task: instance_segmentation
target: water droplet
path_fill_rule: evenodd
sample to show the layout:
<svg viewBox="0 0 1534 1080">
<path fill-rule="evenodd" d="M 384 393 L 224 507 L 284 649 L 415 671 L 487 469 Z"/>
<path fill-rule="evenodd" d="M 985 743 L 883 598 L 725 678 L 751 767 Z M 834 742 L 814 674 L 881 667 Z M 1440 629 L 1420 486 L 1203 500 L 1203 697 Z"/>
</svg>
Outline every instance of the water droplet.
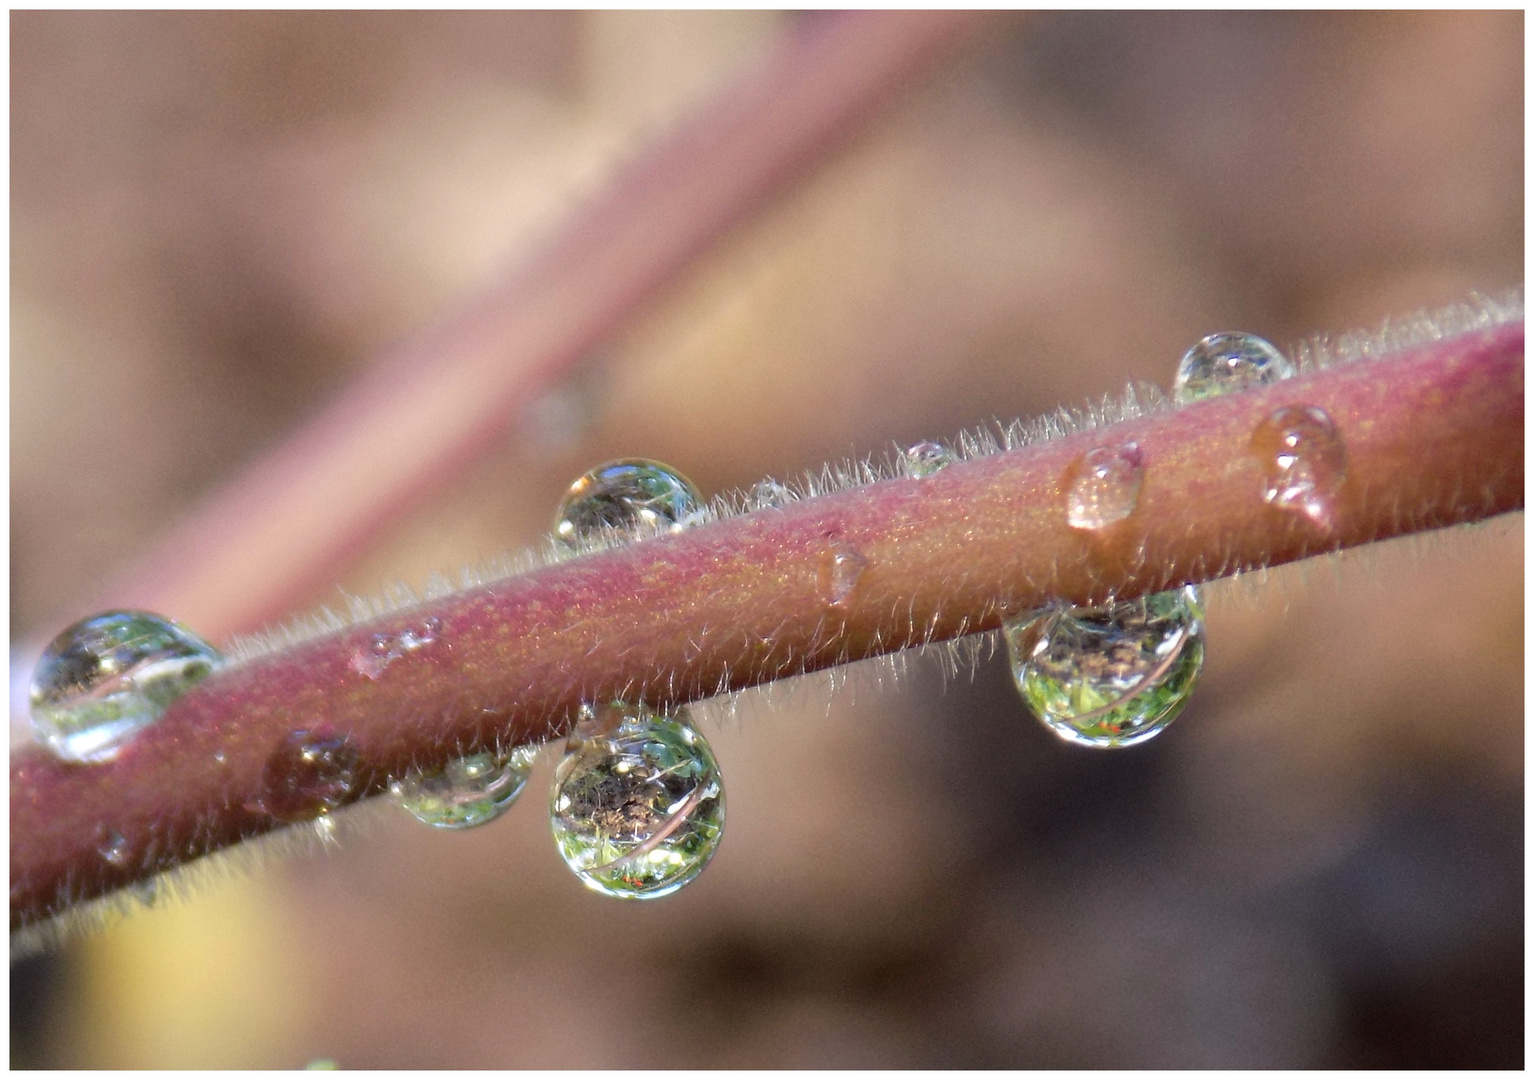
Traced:
<svg viewBox="0 0 1534 1080">
<path fill-rule="evenodd" d="M 554 533 L 557 540 L 568 548 L 577 548 L 583 542 L 599 538 L 607 527 L 628 533 L 638 538 L 664 531 L 680 531 L 702 508 L 702 497 L 689 480 L 665 464 L 645 459 L 620 459 L 587 472 L 571 485 L 555 516 Z"/>
<path fill-rule="evenodd" d="M 330 814 L 325 813 L 314 819 L 311 823 L 315 836 L 323 845 L 330 846 L 338 844 L 337 835 L 337 825 L 335 819 Z"/>
<path fill-rule="evenodd" d="M 399 804 L 419 821 L 436 828 L 459 829 L 481 825 L 498 817 L 509 809 L 524 789 L 536 759 L 537 747 L 522 746 L 502 755 L 484 752 L 458 757 L 441 768 L 427 772 L 417 771 L 392 782 L 391 789 Z"/>
<path fill-rule="evenodd" d="M 1133 442 L 1114 447 L 1099 447 L 1089 451 L 1071 464 L 1062 480 L 1066 495 L 1066 513 L 1068 524 L 1073 528 L 1084 530 L 1099 530 L 1128 517 L 1136 506 L 1143 480 L 1143 458 L 1139 447 Z"/>
<path fill-rule="evenodd" d="M 98 843 L 97 850 L 102 859 L 113 866 L 121 868 L 127 865 L 131 852 L 128 840 L 119 832 L 108 827 L 103 827 L 98 830 Z"/>
<path fill-rule="evenodd" d="M 552 828 L 561 856 L 587 887 L 607 895 L 625 898 L 654 898 L 672 893 L 697 877 L 712 857 L 721 839 L 725 812 L 724 790 L 717 763 L 705 739 L 688 724 L 685 712 L 662 716 L 634 706 L 615 704 L 595 711 L 596 723 L 580 723 L 557 770 L 551 801 Z"/>
<path fill-rule="evenodd" d="M 1288 406 L 1275 411 L 1256 428 L 1251 440 L 1251 450 L 1262 460 L 1264 467 L 1263 499 L 1280 509 L 1301 515 L 1328 532 L 1334 525 L 1337 495 L 1346 475 L 1346 452 L 1343 440 L 1327 413 L 1315 406 Z"/>
<path fill-rule="evenodd" d="M 133 736 L 159 719 L 174 700 L 221 665 L 221 654 L 194 634 L 158 615 L 135 611 L 111 611 L 77 622 L 58 635 L 47 647 L 34 670 L 30 695 L 30 716 L 35 735 L 57 755 L 67 760 L 99 762 L 113 759 Z"/>
<path fill-rule="evenodd" d="M 212 756 L 215 762 L 221 764 L 225 764 L 227 757 L 225 750 L 215 750 Z"/>
<path fill-rule="evenodd" d="M 792 490 L 785 485 L 770 478 L 759 481 L 753 488 L 751 494 L 751 502 L 754 507 L 761 509 L 782 507 L 797 500 Z"/>
<path fill-rule="evenodd" d="M 328 732 L 301 730 L 290 734 L 281 742 L 268 759 L 261 778 L 259 802 L 251 808 L 285 822 L 305 821 L 329 812 L 344 803 L 352 789 L 358 754 L 348 738 Z"/>
<path fill-rule="evenodd" d="M 846 607 L 868 564 L 867 559 L 855 549 L 841 545 L 834 545 L 823 557 L 819 573 L 819 589 L 821 594 L 832 607 Z"/>
<path fill-rule="evenodd" d="M 1048 608 L 1010 621 L 1003 626 L 1015 683 L 1026 702 L 1051 730 L 1066 740 L 1095 747 L 1126 747 L 1153 737 L 1178 715 L 1190 697 L 1202 667 L 1204 651 L 1201 597 L 1191 586 L 1130 601 L 1098 607 L 1068 609 Z"/>
<path fill-rule="evenodd" d="M 1203 338 L 1184 355 L 1179 365 L 1173 388 L 1174 398 L 1180 405 L 1275 382 L 1293 376 L 1296 371 L 1292 361 L 1265 339 L 1247 333 L 1217 333 Z"/>
<path fill-rule="evenodd" d="M 146 908 L 153 908 L 161 897 L 162 893 L 161 883 L 162 879 L 158 877 L 153 877 L 128 886 L 127 890 Z"/>
<path fill-rule="evenodd" d="M 348 662 L 349 668 L 370 679 L 377 679 L 388 666 L 396 660 L 436 642 L 441 632 L 441 622 L 436 616 L 429 616 L 394 633 L 379 633 L 372 635 L 368 642 L 354 651 Z"/>
<path fill-rule="evenodd" d="M 959 457 L 953 450 L 936 442 L 925 441 L 914 444 L 902 451 L 900 462 L 903 471 L 908 477 L 919 478 L 929 476 L 958 461 Z"/>
</svg>

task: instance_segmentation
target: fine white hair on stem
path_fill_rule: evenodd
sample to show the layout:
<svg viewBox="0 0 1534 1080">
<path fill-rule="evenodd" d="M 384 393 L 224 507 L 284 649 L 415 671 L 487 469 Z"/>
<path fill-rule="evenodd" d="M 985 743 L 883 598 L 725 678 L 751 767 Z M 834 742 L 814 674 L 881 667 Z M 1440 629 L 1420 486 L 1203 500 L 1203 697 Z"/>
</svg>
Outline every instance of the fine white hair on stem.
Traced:
<svg viewBox="0 0 1534 1080">
<path fill-rule="evenodd" d="M 13 961 L 80 936 L 101 932 L 140 911 L 189 901 L 224 881 L 248 876 L 270 861 L 326 853 L 353 839 L 374 830 L 394 808 L 383 800 L 371 800 L 316 819 L 254 836 L 165 871 L 131 886 L 91 900 L 75 901 L 66 882 L 64 899 L 69 906 L 58 915 L 13 931 L 9 942 Z"/>
</svg>

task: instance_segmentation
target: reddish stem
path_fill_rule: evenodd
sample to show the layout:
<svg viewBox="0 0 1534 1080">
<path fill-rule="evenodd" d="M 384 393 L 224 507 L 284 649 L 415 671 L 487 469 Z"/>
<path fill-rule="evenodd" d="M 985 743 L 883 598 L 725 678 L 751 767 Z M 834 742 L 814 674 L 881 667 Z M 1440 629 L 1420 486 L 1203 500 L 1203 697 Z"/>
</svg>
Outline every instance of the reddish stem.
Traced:
<svg viewBox="0 0 1534 1080">
<path fill-rule="evenodd" d="M 1523 325 L 1521 320 L 1423 346 L 1389 359 L 1345 364 L 1281 383 L 958 464 L 926 478 L 889 480 L 725 520 L 521 574 L 252 659 L 216 675 L 185 696 L 110 765 L 71 766 L 35 750 L 15 756 L 11 776 L 12 927 L 18 927 L 278 825 L 260 806 L 263 771 L 296 727 L 348 737 L 360 762 L 350 800 L 381 791 L 388 776 L 478 747 L 556 737 L 581 701 L 623 698 L 672 704 L 934 640 L 995 628 L 1004 617 L 1056 599 L 1082 603 L 1135 595 L 1523 507 Z M 1253 450 L 1253 432 L 1275 409 L 1297 403 L 1324 409 L 1346 442 L 1347 468 L 1329 531 L 1262 500 L 1263 462 Z M 1130 517 L 1098 534 L 1068 527 L 1060 481 L 1086 450 L 1136 442 L 1146 469 L 1140 499 Z M 436 641 L 376 670 L 365 663 L 374 633 L 397 633 L 431 616 L 441 621 Z M 865 569 L 839 604 L 827 575 L 837 552 L 865 560 Z M 132 857 L 119 868 L 96 851 L 107 828 L 124 837 Z"/>
<path fill-rule="evenodd" d="M 215 642 L 280 617 L 313 588 L 324 585 L 386 522 L 411 507 L 437 481 L 500 442 L 522 406 L 588 353 L 716 239 L 860 126 L 884 101 L 978 18 L 973 13 L 897 11 L 824 14 L 801 21 L 765 63 L 624 169 L 554 239 L 489 292 L 387 353 L 339 399 L 202 506 L 98 597 L 91 610 L 124 606 L 171 613 Z"/>
</svg>

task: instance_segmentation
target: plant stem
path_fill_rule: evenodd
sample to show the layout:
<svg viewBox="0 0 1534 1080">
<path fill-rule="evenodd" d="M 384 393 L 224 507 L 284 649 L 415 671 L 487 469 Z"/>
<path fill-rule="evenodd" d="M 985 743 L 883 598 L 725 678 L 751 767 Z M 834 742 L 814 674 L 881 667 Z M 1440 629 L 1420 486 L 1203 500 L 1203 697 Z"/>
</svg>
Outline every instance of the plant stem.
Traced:
<svg viewBox="0 0 1534 1080">
<path fill-rule="evenodd" d="M 11 893 L 13 929 L 279 825 L 260 809 L 263 769 L 293 729 L 322 729 L 348 738 L 360 757 L 350 800 L 380 792 L 388 777 L 474 749 L 555 738 L 581 702 L 622 698 L 666 706 L 932 641 L 996 628 L 1004 618 L 1051 601 L 1086 603 L 1133 596 L 1422 530 L 1481 519 L 1523 507 L 1523 322 L 1519 320 L 1452 336 L 1393 356 L 1338 365 L 1269 386 L 965 461 L 922 479 L 884 480 L 545 566 L 233 664 L 188 693 L 109 765 L 72 765 L 35 750 L 15 755 L 11 775 Z M 1262 500 L 1263 464 L 1250 448 L 1254 428 L 1277 408 L 1297 403 L 1325 409 L 1346 442 L 1346 473 L 1329 531 Z M 1096 534 L 1066 524 L 1059 479 L 1086 450 L 1129 441 L 1139 445 L 1146 474 L 1135 511 L 1125 520 Z M 441 622 L 435 641 L 368 675 L 358 671 L 376 633 L 396 634 L 430 616 Z M 866 567 L 839 604 L 826 578 L 837 552 Z M 105 828 L 124 837 L 133 856 L 117 867 L 97 854 Z"/>
</svg>

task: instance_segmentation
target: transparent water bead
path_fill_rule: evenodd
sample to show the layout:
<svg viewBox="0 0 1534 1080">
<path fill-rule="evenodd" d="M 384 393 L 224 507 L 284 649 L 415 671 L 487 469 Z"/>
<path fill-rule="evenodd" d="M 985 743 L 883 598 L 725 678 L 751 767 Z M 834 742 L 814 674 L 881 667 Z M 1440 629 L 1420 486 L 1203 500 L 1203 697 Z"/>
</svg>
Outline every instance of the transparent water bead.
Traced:
<svg viewBox="0 0 1534 1080">
<path fill-rule="evenodd" d="M 1201 597 L 1192 586 L 1122 603 L 1078 609 L 1043 609 L 1003 625 L 1016 686 L 1035 714 L 1055 733 L 1068 741 L 1096 747 L 1122 747 L 1145 741 L 1163 730 L 1186 705 L 1202 668 L 1204 649 Z"/>
<path fill-rule="evenodd" d="M 480 825 L 499 817 L 512 806 L 524 789 L 536 760 L 537 747 L 522 746 L 500 755 L 489 751 L 459 757 L 435 770 L 413 772 L 391 783 L 391 790 L 400 806 L 424 824 L 441 829 L 462 829 Z"/>
<path fill-rule="evenodd" d="M 34 671 L 30 692 L 30 718 L 36 736 L 61 759 L 95 762 L 110 760 L 140 731 L 157 721 L 171 703 L 222 664 L 222 654 L 194 634 L 161 616 L 139 611 L 111 611 L 82 620 L 65 629 L 47 646 Z"/>
<path fill-rule="evenodd" d="M 953 450 L 937 442 L 923 441 L 902 450 L 900 462 L 903 472 L 908 476 L 914 478 L 923 478 L 929 476 L 958 461 L 959 457 Z"/>
<path fill-rule="evenodd" d="M 702 499 L 694 484 L 668 465 L 645 459 L 619 459 L 586 472 L 570 486 L 556 514 L 554 529 L 556 540 L 573 549 L 582 542 L 600 536 L 606 527 L 642 536 L 661 531 L 677 531 L 686 526 L 689 518 L 701 511 Z"/>
<path fill-rule="evenodd" d="M 1346 477 L 1346 451 L 1344 441 L 1326 412 L 1318 407 L 1300 405 L 1282 407 L 1271 414 L 1255 429 L 1250 446 L 1264 466 L 1263 499 L 1280 509 L 1301 515 L 1320 528 L 1330 531 L 1335 523 L 1336 497 Z"/>
<path fill-rule="evenodd" d="M 847 606 L 868 564 L 868 559 L 855 549 L 848 546 L 838 544 L 832 546 L 822 558 L 818 576 L 818 587 L 822 596 L 831 607 L 841 608 Z"/>
<path fill-rule="evenodd" d="M 1203 338 L 1182 357 L 1174 382 L 1173 397 L 1180 405 L 1291 378 L 1296 372 L 1294 364 L 1279 350 L 1263 338 L 1245 333 L 1217 333 Z"/>
<path fill-rule="evenodd" d="M 1072 528 L 1091 531 L 1099 530 L 1128 517 L 1136 506 L 1143 481 L 1143 456 L 1137 445 L 1132 443 L 1094 448 L 1075 461 L 1068 469 L 1063 481 L 1066 497 L 1066 520 Z"/>
<path fill-rule="evenodd" d="M 585 709 L 557 770 L 551 801 L 552 831 L 563 859 L 587 887 L 609 896 L 642 899 L 668 895 L 695 879 L 714 855 L 722 835 L 725 811 L 724 789 L 716 760 L 705 739 L 689 725 L 684 711 L 664 716 L 617 702 L 595 710 Z"/>
<path fill-rule="evenodd" d="M 768 478 L 757 482 L 751 490 L 751 503 L 755 508 L 762 509 L 783 507 L 797 500 L 797 497 L 790 488 L 778 481 Z"/>
<path fill-rule="evenodd" d="M 104 826 L 97 829 L 97 852 L 103 860 L 113 866 L 121 868 L 127 866 L 131 852 L 131 847 L 128 840 L 117 830 Z"/>
<path fill-rule="evenodd" d="M 358 758 L 357 750 L 346 736 L 322 730 L 298 730 L 287 735 L 269 757 L 263 771 L 258 802 L 250 808 L 285 822 L 308 821 L 337 808 L 345 802 L 352 790 Z"/>
<path fill-rule="evenodd" d="M 349 659 L 348 667 L 370 679 L 376 680 L 391 663 L 411 653 L 436 643 L 441 632 L 441 620 L 435 616 L 428 616 L 418 622 L 395 633 L 375 633 L 367 645 L 357 649 Z"/>
</svg>

